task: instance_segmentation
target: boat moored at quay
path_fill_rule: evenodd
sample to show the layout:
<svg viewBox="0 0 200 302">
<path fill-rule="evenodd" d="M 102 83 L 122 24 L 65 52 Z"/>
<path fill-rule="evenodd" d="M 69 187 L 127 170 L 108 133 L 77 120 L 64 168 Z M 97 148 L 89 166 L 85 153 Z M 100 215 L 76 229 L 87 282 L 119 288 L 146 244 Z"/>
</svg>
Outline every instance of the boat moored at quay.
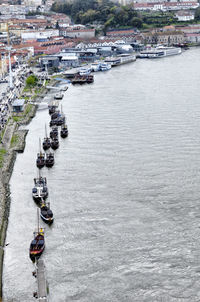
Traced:
<svg viewBox="0 0 200 302">
<path fill-rule="evenodd" d="M 100 66 L 100 70 L 103 71 L 107 71 L 111 69 L 111 64 L 105 62 L 101 62 Z"/>
<path fill-rule="evenodd" d="M 152 59 L 156 58 L 160 58 L 168 56 L 177 55 L 182 53 L 182 51 L 180 47 L 175 47 L 159 46 L 155 47 L 157 48 L 152 48 L 139 52 L 141 53 L 137 56 L 140 58 L 148 58 Z"/>
<path fill-rule="evenodd" d="M 41 152 L 37 154 L 36 164 L 39 169 L 43 168 L 45 164 L 45 157 L 44 153 Z"/>
<path fill-rule="evenodd" d="M 42 153 L 41 148 L 41 141 L 39 138 L 39 153 L 37 154 L 36 165 L 39 169 L 43 168 L 45 164 L 45 155 L 46 154 Z"/>
<path fill-rule="evenodd" d="M 106 71 L 111 69 L 111 64 L 107 63 L 103 61 L 98 61 L 91 64 L 91 71 L 93 72 L 102 71 Z"/>
<path fill-rule="evenodd" d="M 50 139 L 47 135 L 47 131 L 46 126 L 45 124 L 45 139 L 44 137 L 43 142 L 42 146 L 43 144 L 43 149 L 46 150 L 48 150 L 50 147 Z"/>
<path fill-rule="evenodd" d="M 50 138 L 46 137 L 45 137 L 43 141 L 43 149 L 46 150 L 50 148 Z"/>
<path fill-rule="evenodd" d="M 55 150 L 59 148 L 59 140 L 56 138 L 55 138 L 51 140 L 51 147 L 54 151 Z"/>
<path fill-rule="evenodd" d="M 61 100 L 63 98 L 63 94 L 60 92 L 59 92 L 55 94 L 54 99 L 57 100 Z"/>
<path fill-rule="evenodd" d="M 91 75 L 83 75 L 81 76 L 80 74 L 76 74 L 74 78 L 71 81 L 71 82 L 73 85 L 76 84 L 83 84 L 87 83 L 89 84 L 94 82 L 94 76 L 90 74 Z"/>
<path fill-rule="evenodd" d="M 67 125 L 63 125 L 61 128 L 60 134 L 62 138 L 66 138 L 68 135 L 68 129 Z"/>
<path fill-rule="evenodd" d="M 42 177 L 39 172 L 39 176 L 38 178 L 34 178 L 34 188 L 32 190 L 32 195 L 33 199 L 37 202 L 39 202 L 43 199 L 46 199 L 48 197 L 48 193 L 47 182 L 46 177 Z"/>
<path fill-rule="evenodd" d="M 43 252 L 45 248 L 44 230 L 43 228 L 39 228 L 37 232 L 34 232 L 34 238 L 31 242 L 29 250 L 30 259 L 34 262 L 35 262 L 35 260 L 39 258 Z"/>
<path fill-rule="evenodd" d="M 100 62 L 97 61 L 97 62 L 92 63 L 90 67 L 91 71 L 94 72 L 100 71 L 100 66 L 101 66 Z"/>
<path fill-rule="evenodd" d="M 54 126 L 50 132 L 50 137 L 51 139 L 58 138 L 58 127 L 56 126 L 55 128 Z"/>
<path fill-rule="evenodd" d="M 91 68 L 87 67 L 89 68 L 85 67 L 86 68 L 83 67 L 79 69 L 79 72 L 80 76 L 86 76 L 90 74 L 91 72 Z"/>
<path fill-rule="evenodd" d="M 118 55 L 115 57 L 109 57 L 105 59 L 105 63 L 107 63 L 111 65 L 113 67 L 128 63 L 130 63 L 136 61 L 136 56 L 135 54 L 131 54 L 125 53 L 123 54 Z"/>
<path fill-rule="evenodd" d="M 40 216 L 44 222 L 49 224 L 53 223 L 54 218 L 53 217 L 53 213 L 51 209 L 50 208 L 50 204 L 49 202 L 45 202 L 43 199 L 40 206 Z"/>
<path fill-rule="evenodd" d="M 54 164 L 54 153 L 50 152 L 48 153 L 46 153 L 45 164 L 46 167 L 51 168 Z"/>
</svg>

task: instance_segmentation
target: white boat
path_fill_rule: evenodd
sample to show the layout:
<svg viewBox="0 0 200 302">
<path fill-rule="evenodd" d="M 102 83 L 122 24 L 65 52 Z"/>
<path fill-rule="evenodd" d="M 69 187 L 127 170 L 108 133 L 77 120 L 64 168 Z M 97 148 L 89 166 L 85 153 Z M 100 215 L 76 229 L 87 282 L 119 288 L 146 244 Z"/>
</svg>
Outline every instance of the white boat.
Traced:
<svg viewBox="0 0 200 302">
<path fill-rule="evenodd" d="M 120 58 L 121 62 L 121 64 L 124 64 L 136 61 L 136 56 L 133 54 L 123 53 L 125 54 L 121 54 L 117 56 Z"/>
<path fill-rule="evenodd" d="M 112 67 L 128 63 L 132 62 L 136 60 L 136 56 L 133 54 L 124 53 L 124 54 L 117 55 L 116 57 L 110 57 L 105 59 L 105 62 L 110 64 Z"/>
<path fill-rule="evenodd" d="M 181 48 L 177 47 L 158 46 L 157 46 L 156 48 L 152 48 L 149 50 L 147 50 L 140 52 L 139 57 L 142 58 L 159 58 L 168 56 L 181 54 L 182 52 Z"/>
<path fill-rule="evenodd" d="M 54 97 L 54 99 L 58 99 L 56 100 L 61 99 L 63 98 L 63 94 L 60 92 L 58 93 L 56 93 Z"/>
<path fill-rule="evenodd" d="M 89 68 L 81 68 L 79 69 L 79 73 L 82 77 L 82 75 L 89 75 L 91 73 L 91 69 Z"/>
<path fill-rule="evenodd" d="M 95 62 L 91 64 L 91 70 L 92 72 L 96 72 L 101 70 L 100 67 L 101 67 L 101 63 L 97 62 Z"/>
<path fill-rule="evenodd" d="M 105 63 L 107 63 L 111 65 L 111 67 L 119 66 L 121 63 L 121 61 L 119 57 L 109 57 L 105 59 Z"/>
<path fill-rule="evenodd" d="M 182 53 L 182 51 L 180 47 L 171 47 L 163 46 L 159 46 L 155 49 L 161 51 L 165 52 L 164 53 L 164 56 L 168 56 L 180 54 Z"/>
<path fill-rule="evenodd" d="M 137 56 L 140 58 L 157 58 L 162 57 L 164 56 L 164 52 L 160 50 L 152 49 L 149 50 L 141 51 L 139 55 Z"/>
<path fill-rule="evenodd" d="M 111 64 L 105 62 L 101 62 L 103 63 L 100 63 L 100 70 L 102 71 L 106 71 L 111 69 Z"/>
<path fill-rule="evenodd" d="M 67 85 L 61 85 L 63 86 L 59 86 L 61 91 L 67 91 L 68 87 Z"/>
</svg>

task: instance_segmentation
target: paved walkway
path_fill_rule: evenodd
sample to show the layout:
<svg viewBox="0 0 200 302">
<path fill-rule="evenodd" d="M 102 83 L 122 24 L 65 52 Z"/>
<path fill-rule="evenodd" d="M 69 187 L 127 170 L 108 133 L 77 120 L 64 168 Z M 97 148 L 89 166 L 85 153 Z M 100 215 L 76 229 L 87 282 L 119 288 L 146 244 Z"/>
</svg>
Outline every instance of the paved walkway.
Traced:
<svg viewBox="0 0 200 302">
<path fill-rule="evenodd" d="M 6 149 L 7 151 L 10 147 L 10 145 L 12 137 L 16 127 L 16 124 L 11 118 L 8 122 L 7 126 L 6 124 L 6 128 L 2 141 L 2 147 Z"/>
</svg>

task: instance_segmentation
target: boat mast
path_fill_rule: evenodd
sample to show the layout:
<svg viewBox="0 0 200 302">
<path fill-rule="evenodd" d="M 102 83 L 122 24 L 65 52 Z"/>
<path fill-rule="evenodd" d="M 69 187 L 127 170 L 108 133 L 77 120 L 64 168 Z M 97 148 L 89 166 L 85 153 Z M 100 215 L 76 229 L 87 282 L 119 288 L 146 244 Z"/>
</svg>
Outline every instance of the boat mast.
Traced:
<svg viewBox="0 0 200 302">
<path fill-rule="evenodd" d="M 47 128 L 45 123 L 45 135 L 47 139 Z"/>
<path fill-rule="evenodd" d="M 41 139 L 39 137 L 39 154 L 42 155 L 41 144 Z"/>
<path fill-rule="evenodd" d="M 37 215 L 38 229 L 38 235 L 39 233 L 39 209 L 37 207 Z"/>
<path fill-rule="evenodd" d="M 41 170 L 39 169 L 38 168 L 39 172 L 38 170 L 39 174 L 39 180 L 41 176 Z"/>
</svg>

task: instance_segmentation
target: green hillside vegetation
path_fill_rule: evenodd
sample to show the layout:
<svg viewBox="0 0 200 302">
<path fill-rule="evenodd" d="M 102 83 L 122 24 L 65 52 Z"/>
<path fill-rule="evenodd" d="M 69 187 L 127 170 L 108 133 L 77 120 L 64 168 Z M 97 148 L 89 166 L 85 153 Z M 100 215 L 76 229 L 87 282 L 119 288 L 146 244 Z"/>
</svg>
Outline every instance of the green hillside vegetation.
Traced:
<svg viewBox="0 0 200 302">
<path fill-rule="evenodd" d="M 124 26 L 141 28 L 143 22 L 138 13 L 130 6 L 120 6 L 113 3 L 107 0 L 98 1 L 94 0 L 76 0 L 70 3 L 66 2 L 55 2 L 52 6 L 52 10 L 56 12 L 64 13 L 70 16 L 74 23 L 87 24 L 97 23 L 101 24 L 105 29 L 112 28 L 119 28 Z"/>
<path fill-rule="evenodd" d="M 61 2 L 61 0 L 52 4 L 52 10 L 55 12 L 64 13 L 68 15 L 72 18 L 73 22 L 77 24 L 100 24 L 105 32 L 110 29 L 133 28 L 143 29 L 147 28 L 156 27 L 161 27 L 172 24 L 176 24 L 177 20 L 175 17 L 175 12 L 166 12 L 158 11 L 154 12 L 150 11 L 141 12 L 135 11 L 132 5 L 122 6 L 116 4 L 108 0 L 75 0 L 72 2 Z M 196 10 L 195 19 L 194 21 L 183 22 L 177 23 L 181 25 L 190 23 L 194 23 L 200 20 L 200 8 Z"/>
</svg>

